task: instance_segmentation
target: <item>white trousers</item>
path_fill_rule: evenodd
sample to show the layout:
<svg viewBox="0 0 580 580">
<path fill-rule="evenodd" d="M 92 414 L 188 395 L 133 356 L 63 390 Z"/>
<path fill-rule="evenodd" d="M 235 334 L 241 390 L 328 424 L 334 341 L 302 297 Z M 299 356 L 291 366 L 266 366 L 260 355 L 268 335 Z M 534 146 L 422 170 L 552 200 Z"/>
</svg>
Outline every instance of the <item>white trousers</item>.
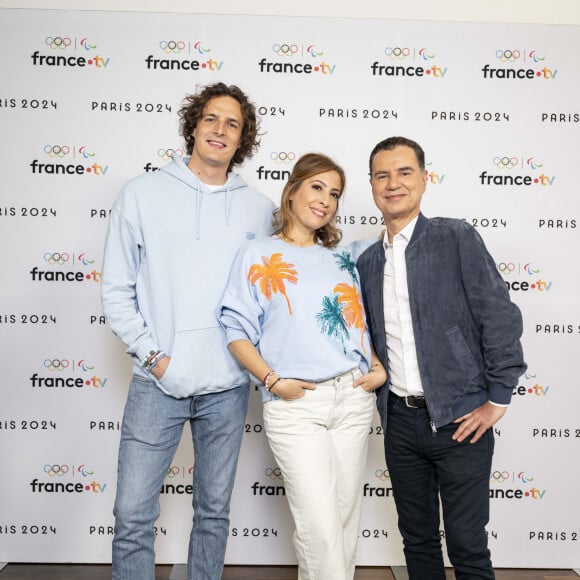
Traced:
<svg viewBox="0 0 580 580">
<path fill-rule="evenodd" d="M 298 580 L 352 580 L 354 574 L 364 471 L 366 464 L 369 433 L 375 406 L 375 395 L 353 385 L 353 381 L 362 375 L 359 369 L 355 369 L 338 377 L 318 384 L 315 390 L 305 390 L 303 397 L 294 401 L 274 400 L 264 404 L 264 422 L 267 438 L 283 477 L 287 497 L 295 525 L 294 542 L 299 570 Z"/>
</svg>

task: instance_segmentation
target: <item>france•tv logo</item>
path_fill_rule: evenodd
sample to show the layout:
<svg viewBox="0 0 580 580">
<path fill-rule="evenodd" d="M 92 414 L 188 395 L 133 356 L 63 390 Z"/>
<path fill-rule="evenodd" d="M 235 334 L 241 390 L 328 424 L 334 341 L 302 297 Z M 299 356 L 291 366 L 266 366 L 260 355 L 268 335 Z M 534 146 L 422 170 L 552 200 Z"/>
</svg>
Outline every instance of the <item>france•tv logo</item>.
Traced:
<svg viewBox="0 0 580 580">
<path fill-rule="evenodd" d="M 48 34 L 43 41 L 44 48 L 51 52 L 48 54 L 40 54 L 39 49 L 32 53 L 31 57 L 33 66 L 64 67 L 105 69 L 110 65 L 111 58 L 96 54 L 92 54 L 97 48 L 97 44 L 94 40 L 87 37 L 79 38 L 73 36 Z M 80 52 L 83 56 L 75 56 L 76 52 Z"/>
<path fill-rule="evenodd" d="M 534 49 L 530 51 L 510 48 L 499 48 L 495 50 L 495 62 L 501 67 L 493 67 L 489 64 L 485 64 L 482 71 L 484 79 L 497 79 L 502 80 L 506 79 L 525 80 L 541 79 L 542 80 L 555 80 L 558 74 L 558 69 L 548 67 L 545 63 L 546 57 Z"/>
<path fill-rule="evenodd" d="M 430 185 L 441 185 L 445 179 L 446 175 L 439 173 L 431 169 L 432 163 L 433 162 L 429 162 L 425 164 L 427 171 L 427 180 Z"/>
<path fill-rule="evenodd" d="M 102 276 L 101 272 L 93 268 L 94 260 L 87 254 L 83 252 L 78 254 L 71 252 L 50 250 L 43 252 L 43 260 L 44 264 L 47 269 L 40 269 L 35 265 L 30 272 L 31 278 L 33 282 L 80 282 L 91 281 L 95 283 L 100 283 Z M 65 265 L 69 266 L 83 267 L 85 270 L 69 270 L 65 271 L 57 268 Z"/>
<path fill-rule="evenodd" d="M 547 490 L 538 488 L 533 484 L 531 488 L 527 486 L 536 479 L 534 476 L 523 470 L 499 470 L 497 469 L 491 472 L 490 485 L 490 499 L 530 499 L 535 501 L 544 499 Z"/>
<path fill-rule="evenodd" d="M 85 464 L 78 465 L 68 464 L 48 463 L 43 466 L 42 470 L 46 477 L 51 478 L 48 482 L 44 482 L 35 477 L 29 484 L 33 493 L 78 493 L 91 492 L 94 494 L 104 494 L 109 484 L 95 481 L 86 481 L 86 478 L 91 479 L 95 471 Z"/>
<path fill-rule="evenodd" d="M 546 397 L 553 387 L 539 384 L 536 373 L 528 369 L 523 376 L 525 384 L 514 387 L 513 391 L 513 395 L 516 396 Z"/>
<path fill-rule="evenodd" d="M 49 162 L 40 162 L 39 159 L 34 159 L 29 165 L 31 169 L 31 173 L 37 175 L 66 175 L 70 176 L 79 175 L 85 175 L 99 177 L 105 176 L 109 170 L 109 166 L 98 163 L 94 160 L 96 153 L 90 148 L 84 145 L 79 147 L 60 144 L 46 144 L 43 148 L 43 153 Z"/>
<path fill-rule="evenodd" d="M 280 168 L 276 169 L 266 169 L 264 165 L 260 165 L 256 171 L 258 176 L 258 180 L 272 180 L 279 181 L 288 179 L 290 175 L 290 171 L 287 169 L 283 169 L 283 167 L 293 163 L 297 157 L 296 153 L 292 151 L 272 151 L 270 154 L 270 160 Z"/>
<path fill-rule="evenodd" d="M 258 62 L 259 72 L 264 73 L 303 74 L 319 74 L 327 77 L 333 75 L 336 69 L 336 64 L 329 63 L 325 57 L 325 51 L 315 43 L 297 43 L 284 40 L 273 42 L 270 48 L 270 52 L 275 60 L 271 61 L 264 57 Z M 301 62 L 296 62 L 299 58 Z"/>
<path fill-rule="evenodd" d="M 60 357 L 50 356 L 45 358 L 42 364 L 44 371 L 43 376 L 36 372 L 29 378 L 32 388 L 87 388 L 100 389 L 104 388 L 109 380 L 105 377 L 97 376 L 94 371 L 95 365 L 87 359 L 81 359 L 77 360 Z"/>
<path fill-rule="evenodd" d="M 498 270 L 504 278 L 508 290 L 513 291 L 521 291 L 525 292 L 532 291 L 543 293 L 549 292 L 554 282 L 543 279 L 543 277 L 537 277 L 541 270 L 537 264 L 530 262 L 519 262 L 503 261 L 496 264 Z M 518 280 L 514 280 L 514 276 L 523 276 L 523 279 Z M 538 278 L 530 281 L 529 277 Z"/>
<path fill-rule="evenodd" d="M 157 45 L 157 49 L 169 57 L 174 57 L 178 56 L 182 58 L 156 58 L 153 54 L 149 54 L 145 60 L 147 70 L 178 70 L 197 71 L 216 72 L 221 71 L 225 61 L 217 60 L 212 54 L 212 49 L 205 41 L 197 40 L 193 41 L 177 39 L 161 39 Z M 189 55 L 195 55 L 195 58 L 189 58 Z"/>
<path fill-rule="evenodd" d="M 479 181 L 481 186 L 529 186 L 552 187 L 556 181 L 556 176 L 547 174 L 544 169 L 544 164 L 538 159 L 532 156 L 496 155 L 491 159 L 491 164 L 497 173 L 489 173 L 484 169 L 479 175 Z M 517 170 L 531 172 L 527 174 L 515 174 Z"/>
<path fill-rule="evenodd" d="M 436 53 L 432 50 L 426 47 L 416 48 L 405 46 L 397 46 L 389 45 L 384 50 L 384 64 L 381 64 L 378 60 L 373 62 L 370 66 L 372 76 L 401 77 L 408 77 L 442 79 L 445 77 L 448 71 L 448 67 L 436 63 Z"/>
</svg>

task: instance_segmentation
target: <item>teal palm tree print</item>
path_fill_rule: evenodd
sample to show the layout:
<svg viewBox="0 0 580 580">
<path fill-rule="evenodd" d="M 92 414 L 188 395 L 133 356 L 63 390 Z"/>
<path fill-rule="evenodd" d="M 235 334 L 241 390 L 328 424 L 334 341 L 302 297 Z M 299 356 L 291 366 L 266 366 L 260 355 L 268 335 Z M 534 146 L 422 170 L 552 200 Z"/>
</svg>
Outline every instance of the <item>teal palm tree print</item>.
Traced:
<svg viewBox="0 0 580 580">
<path fill-rule="evenodd" d="M 316 316 L 317 321 L 323 333 L 330 337 L 338 339 L 342 345 L 346 355 L 345 341 L 350 336 L 346 322 L 343 315 L 343 304 L 339 303 L 339 294 L 322 297 L 322 309 Z"/>
<path fill-rule="evenodd" d="M 332 255 L 336 258 L 336 263 L 341 271 L 347 271 L 351 276 L 355 284 L 359 283 L 356 271 L 356 265 L 352 258 L 351 254 L 347 251 L 343 251 Z"/>
</svg>

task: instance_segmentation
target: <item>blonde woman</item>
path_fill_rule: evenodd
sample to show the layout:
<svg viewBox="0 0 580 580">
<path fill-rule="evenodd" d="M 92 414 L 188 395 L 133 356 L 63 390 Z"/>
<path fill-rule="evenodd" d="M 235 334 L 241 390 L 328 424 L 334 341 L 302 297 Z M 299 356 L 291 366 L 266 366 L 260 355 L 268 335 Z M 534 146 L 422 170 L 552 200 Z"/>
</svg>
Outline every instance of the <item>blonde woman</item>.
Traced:
<svg viewBox="0 0 580 580">
<path fill-rule="evenodd" d="M 283 191 L 280 208 L 276 212 L 276 233 L 272 238 L 250 241 L 240 250 L 232 268 L 222 304 L 220 318 L 231 352 L 262 385 L 265 429 L 270 446 L 284 479 L 286 494 L 295 525 L 294 544 L 298 562 L 300 580 L 351 580 L 354 575 L 363 478 L 366 461 L 369 430 L 374 411 L 374 390 L 386 383 L 386 373 L 370 345 L 355 265 L 349 250 L 338 246 L 341 235 L 333 223 L 345 184 L 344 172 L 333 160 L 321 154 L 309 153 L 298 160 Z"/>
</svg>

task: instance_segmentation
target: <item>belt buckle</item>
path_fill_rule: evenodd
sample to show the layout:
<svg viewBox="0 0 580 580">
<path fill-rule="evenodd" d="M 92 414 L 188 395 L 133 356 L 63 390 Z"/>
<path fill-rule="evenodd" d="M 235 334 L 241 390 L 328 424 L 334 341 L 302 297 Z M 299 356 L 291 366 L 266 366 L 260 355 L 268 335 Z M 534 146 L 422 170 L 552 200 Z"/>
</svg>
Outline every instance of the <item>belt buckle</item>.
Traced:
<svg viewBox="0 0 580 580">
<path fill-rule="evenodd" d="M 409 399 L 414 398 L 413 396 L 405 396 L 404 398 L 406 406 L 409 408 L 410 408 L 416 409 L 420 407 L 410 404 Z"/>
</svg>

